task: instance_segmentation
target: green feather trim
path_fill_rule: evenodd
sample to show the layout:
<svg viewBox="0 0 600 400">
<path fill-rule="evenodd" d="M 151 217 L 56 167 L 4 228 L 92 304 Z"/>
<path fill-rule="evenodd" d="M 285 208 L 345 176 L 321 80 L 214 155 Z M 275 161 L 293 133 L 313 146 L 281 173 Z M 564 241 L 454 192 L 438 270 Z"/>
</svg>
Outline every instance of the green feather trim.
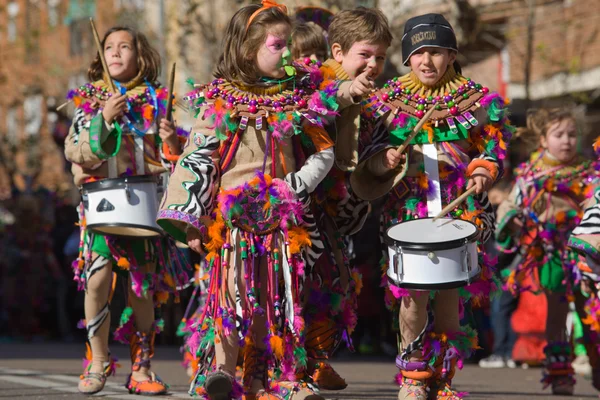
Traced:
<svg viewBox="0 0 600 400">
<path fill-rule="evenodd" d="M 181 321 L 178 326 L 176 333 L 177 336 L 182 337 L 189 335 L 187 334 L 189 333 L 182 330 L 185 328 L 186 324 L 184 321 Z"/>
<path fill-rule="evenodd" d="M 296 365 L 299 369 L 303 369 L 307 367 L 307 353 L 304 347 L 296 347 L 294 350 L 294 357 L 297 361 L 296 360 Z"/>
<path fill-rule="evenodd" d="M 121 326 L 127 324 L 132 317 L 133 313 L 133 309 L 130 307 L 126 307 L 123 311 L 120 320 L 120 324 Z"/>
<path fill-rule="evenodd" d="M 332 293 L 331 296 L 330 301 L 331 309 L 334 310 L 340 310 L 343 297 L 342 295 L 336 293 Z"/>
<path fill-rule="evenodd" d="M 413 212 L 416 210 L 417 206 L 420 201 L 420 199 L 415 197 L 410 197 L 412 198 L 407 199 L 405 203 L 405 206 L 406 210 Z"/>
<path fill-rule="evenodd" d="M 504 114 L 504 110 L 503 108 L 499 106 L 497 99 L 492 101 L 487 111 L 488 115 L 490 121 L 494 122 L 498 122 L 499 121 L 503 118 Z"/>
<path fill-rule="evenodd" d="M 157 332 L 163 332 L 165 324 L 164 319 L 160 318 L 161 319 L 156 320 L 154 324 L 156 329 L 159 331 Z"/>
</svg>

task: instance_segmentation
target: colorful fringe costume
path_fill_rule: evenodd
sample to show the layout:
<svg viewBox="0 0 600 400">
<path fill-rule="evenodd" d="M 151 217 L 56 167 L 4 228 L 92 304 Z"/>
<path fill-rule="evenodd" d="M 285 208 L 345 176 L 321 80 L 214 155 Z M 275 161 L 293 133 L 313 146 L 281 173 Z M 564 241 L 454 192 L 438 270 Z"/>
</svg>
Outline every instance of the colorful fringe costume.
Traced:
<svg viewBox="0 0 600 400">
<path fill-rule="evenodd" d="M 352 104 L 348 83 L 338 84 L 332 80 L 334 74 L 328 68 L 296 64 L 297 76 L 272 86 L 241 87 L 219 78 L 207 85 L 194 85 L 197 89 L 186 96 L 196 114 L 197 122 L 173 175 L 159 215 L 159 224 L 177 240 L 186 243 L 186 230 L 200 231 L 206 252 L 210 279 L 207 302 L 198 318 L 187 320 L 185 330 L 192 332 L 186 343 L 198 366 L 190 390 L 190 394 L 206 396 L 210 386 L 220 375 L 230 374 L 217 359 L 223 346 L 241 347 L 243 368 L 242 387 L 234 381 L 229 395 L 235 399 L 243 393 L 248 399 L 257 396 L 249 390 L 253 380 L 263 380 L 265 389 L 282 398 L 289 398 L 306 384 L 301 384 L 307 365 L 303 306 L 304 280 L 323 251 L 323 244 L 310 208 L 310 194 L 328 172 L 333 160 L 327 165 L 321 162 L 332 153 L 333 145 L 323 127 L 323 117 L 334 114 L 338 108 L 337 98 L 342 106 Z M 315 146 L 315 154 L 306 159 L 302 146 Z M 307 179 L 306 167 L 317 168 L 316 179 Z M 266 338 L 254 341 L 259 330 L 265 330 Z"/>
<path fill-rule="evenodd" d="M 358 160 L 358 141 L 361 105 L 357 103 L 340 111 L 335 123 L 328 127 L 329 136 L 335 141 L 335 164 L 326 177 L 316 189 L 312 196 L 313 202 L 312 210 L 323 239 L 324 251 L 307 278 L 307 285 L 309 291 L 305 314 L 307 329 L 306 349 L 309 357 L 308 371 L 320 388 L 330 390 L 340 390 L 347 386 L 345 382 L 326 361 L 344 339 L 352 350 L 350 337 L 357 323 L 357 298 L 362 285 L 360 274 L 350 268 L 344 236 L 353 234 L 360 230 L 369 212 L 369 203 L 359 199 L 348 190 L 347 184 L 350 172 L 356 167 Z M 333 70 L 337 80 L 347 81 L 351 78 L 335 60 L 329 59 L 323 64 Z M 315 149 L 305 147 L 305 152 L 314 153 Z"/>
<path fill-rule="evenodd" d="M 361 138 L 361 162 L 351 177 L 352 189 L 360 197 L 369 201 L 389 193 L 382 212 L 381 235 L 390 227 L 403 221 L 435 216 L 442 208 L 464 192 L 468 177 L 478 167 L 486 168 L 495 180 L 501 175 L 501 167 L 512 132 L 501 96 L 458 74 L 451 66 L 434 87 L 425 87 L 412 72 L 389 81 L 370 99 L 367 108 L 375 118 L 382 118 L 370 133 Z M 429 293 L 407 290 L 390 284 L 386 300 L 391 309 L 400 310 L 400 328 L 403 351 L 397 361 L 404 383 L 401 393 L 412 393 L 419 399 L 424 392 L 434 387 L 448 387 L 456 365 L 476 348 L 476 335 L 472 331 L 460 333 L 459 317 L 464 307 L 459 299 L 477 304 L 488 295 L 495 285 L 492 268 L 495 263 L 483 253 L 483 244 L 492 234 L 494 221 L 490 204 L 485 193 L 473 196 L 447 216 L 474 222 L 481 230 L 478 246 L 482 272 L 479 280 L 463 288 Z M 406 163 L 395 170 L 382 170 L 385 149 L 400 145 L 431 106 L 435 109 L 430 119 L 413 140 L 406 153 Z M 470 337 L 464 342 L 470 345 L 453 345 L 451 339 L 442 350 L 429 351 L 427 342 L 431 335 L 454 338 Z M 445 373 L 440 373 L 440 359 L 453 359 Z M 458 394 L 445 389 L 438 399 L 455 398 Z M 384 284 L 388 265 L 387 251 L 382 260 Z M 429 297 L 433 299 L 428 319 L 426 313 Z M 433 165 L 425 160 L 437 160 Z M 416 356 L 421 361 L 413 362 Z"/>
<path fill-rule="evenodd" d="M 592 382 L 595 388 L 600 391 L 600 298 L 598 291 L 600 276 L 600 187 L 596 186 L 594 196 L 588 200 L 584 214 L 580 223 L 573 231 L 568 243 L 569 247 L 580 254 L 581 258 L 577 264 L 580 270 L 582 281 L 587 280 L 592 292 L 583 305 L 583 310 L 579 310 L 584 326 L 584 335 L 585 345 L 592 371 Z"/>
<path fill-rule="evenodd" d="M 509 252 L 519 252 L 521 259 L 508 278 L 506 287 L 513 292 L 530 291 L 535 293 L 546 292 L 549 304 L 546 331 L 548 343 L 546 350 L 546 371 L 543 378 L 544 388 L 551 385 L 554 393 L 561 393 L 567 387 L 571 393 L 575 382 L 570 364 L 572 357 L 571 344 L 563 343 L 562 334 L 566 320 L 566 308 L 563 313 L 556 307 L 571 301 L 575 301 L 578 313 L 582 312 L 583 300 L 579 291 L 574 291 L 572 285 L 581 276 L 577 265 L 585 263 L 567 245 L 571 233 L 582 219 L 583 211 L 581 204 L 592 196 L 594 187 L 598 182 L 600 162 L 585 161 L 579 156 L 567 164 L 561 164 L 544 150 L 533 154 L 530 161 L 518 167 L 516 183 L 508 199 L 499 206 L 498 214 L 497 240 L 502 251 Z M 522 228 L 517 232 L 509 226 L 515 218 L 522 222 Z M 571 238 L 570 246 L 576 246 L 585 242 Z M 527 285 L 523 283 L 528 277 L 531 283 Z M 554 317 L 563 314 L 564 318 Z"/>
<path fill-rule="evenodd" d="M 101 111 L 111 94 L 104 81 L 89 83 L 69 93 L 68 98 L 74 102 L 76 108 L 74 120 L 65 144 L 66 158 L 73 163 L 72 171 L 77 185 L 108 178 L 147 174 L 157 176 L 171 170 L 171 165 L 163 151 L 157 130 L 158 117 L 165 114 L 167 98 L 167 89 L 138 79 L 130 84 L 118 86 L 127 97 L 128 105 L 126 115 L 111 128 L 105 123 Z M 107 292 L 97 295 L 96 291 L 104 291 L 104 281 L 94 284 L 94 297 L 105 298 L 103 304 L 98 304 L 98 314 L 88 316 L 82 325 L 86 327 L 89 340 L 108 331 L 104 324 L 110 324 L 110 303 L 116 282 L 116 274 L 130 280 L 129 306 L 124 310 L 119 328 L 114 332 L 115 339 L 131 345 L 133 367 L 141 363 L 149 369 L 149 358 L 153 351 L 154 334 L 161 330 L 162 320 L 156 320 L 148 331 L 141 331 L 137 328 L 132 306 L 133 297 L 153 299 L 154 308 L 167 302 L 170 293 L 176 293 L 176 286 L 188 279 L 184 271 L 186 262 L 179 253 L 174 241 L 169 239 L 129 239 L 93 233 L 86 228 L 83 202 L 79 207 L 81 228 L 80 255 L 73 265 L 75 279 L 88 296 L 90 279 L 95 275 L 106 277 L 107 271 L 103 268 L 111 264 L 114 271 L 106 282 L 109 286 Z M 114 360 L 105 360 L 105 374 L 114 373 Z M 128 384 L 133 392 L 145 392 L 144 386 Z M 92 360 L 88 358 L 84 363 L 87 377 Z M 154 377 L 149 381 L 157 383 L 166 391 L 166 386 Z M 103 149 L 114 147 L 113 155 L 107 154 Z M 96 352 L 92 343 L 88 356 Z M 107 342 L 101 346 L 108 346 L 108 336 L 100 339 Z M 145 349 L 142 353 L 136 350 L 141 346 Z M 144 319 L 155 317 L 145 314 Z"/>
</svg>

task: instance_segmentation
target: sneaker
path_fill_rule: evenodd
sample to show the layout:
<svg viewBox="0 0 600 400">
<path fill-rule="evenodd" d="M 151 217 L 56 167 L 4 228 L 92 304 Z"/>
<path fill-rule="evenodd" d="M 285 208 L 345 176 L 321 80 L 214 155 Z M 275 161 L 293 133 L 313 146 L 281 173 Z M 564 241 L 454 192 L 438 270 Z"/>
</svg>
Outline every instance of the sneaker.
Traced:
<svg viewBox="0 0 600 400">
<path fill-rule="evenodd" d="M 505 361 L 507 367 L 513 369 L 517 367 L 517 363 L 511 358 L 507 358 Z"/>
<path fill-rule="evenodd" d="M 499 355 L 493 354 L 489 356 L 489 357 L 481 359 L 479 362 L 479 367 L 484 368 L 502 368 L 506 367 L 506 363 L 503 357 Z"/>
</svg>

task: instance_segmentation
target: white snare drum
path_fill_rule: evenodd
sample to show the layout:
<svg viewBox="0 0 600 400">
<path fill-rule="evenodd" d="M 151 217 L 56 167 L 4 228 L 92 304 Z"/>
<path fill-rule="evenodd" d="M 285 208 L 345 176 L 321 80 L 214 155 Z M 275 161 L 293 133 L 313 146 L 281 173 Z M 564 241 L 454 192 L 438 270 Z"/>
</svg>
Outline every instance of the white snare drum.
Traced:
<svg viewBox="0 0 600 400">
<path fill-rule="evenodd" d="M 389 259 L 388 278 L 394 285 L 407 288 L 423 290 L 448 289 L 467 285 L 480 274 L 481 269 L 478 263 L 477 246 L 476 242 L 479 232 L 475 224 L 468 221 L 442 218 L 432 222 L 432 218 L 427 218 L 402 222 L 387 229 L 385 241 L 388 246 Z"/>
<path fill-rule="evenodd" d="M 101 180 L 88 183 L 82 185 L 82 196 L 87 227 L 90 230 L 101 234 L 140 238 L 150 238 L 162 235 L 163 231 L 156 223 L 156 217 L 159 203 L 156 178 L 151 175 L 143 175 Z"/>
</svg>

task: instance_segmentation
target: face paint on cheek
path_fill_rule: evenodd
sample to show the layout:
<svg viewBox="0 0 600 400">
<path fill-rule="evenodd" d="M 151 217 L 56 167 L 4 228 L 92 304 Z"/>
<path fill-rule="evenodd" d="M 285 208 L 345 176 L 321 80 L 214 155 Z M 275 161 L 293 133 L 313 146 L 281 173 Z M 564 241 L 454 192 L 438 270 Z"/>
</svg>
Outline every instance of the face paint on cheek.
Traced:
<svg viewBox="0 0 600 400">
<path fill-rule="evenodd" d="M 276 53 L 286 45 L 286 41 L 273 35 L 269 34 L 268 35 L 265 44 L 266 48 L 272 53 L 274 54 Z"/>
<path fill-rule="evenodd" d="M 289 65 L 291 62 L 291 52 L 288 50 L 290 49 L 286 49 L 282 55 L 282 58 L 281 58 L 279 67 L 283 67 Z"/>
</svg>

